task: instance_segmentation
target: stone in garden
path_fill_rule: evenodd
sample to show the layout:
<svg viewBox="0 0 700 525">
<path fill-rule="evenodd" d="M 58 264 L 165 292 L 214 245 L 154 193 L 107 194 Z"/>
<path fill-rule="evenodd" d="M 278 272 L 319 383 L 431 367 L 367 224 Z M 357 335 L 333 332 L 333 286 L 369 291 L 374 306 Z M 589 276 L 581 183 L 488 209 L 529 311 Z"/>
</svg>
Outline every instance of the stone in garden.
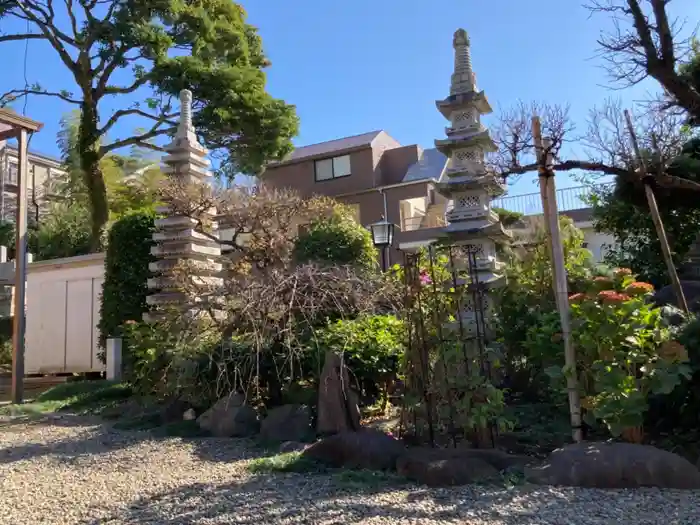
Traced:
<svg viewBox="0 0 700 525">
<path fill-rule="evenodd" d="M 271 409 L 266 417 L 261 424 L 260 436 L 262 440 L 267 441 L 281 442 L 288 441 L 301 441 L 309 437 L 311 424 L 311 416 L 309 408 L 305 406 L 296 404 L 289 404 Z"/>
<path fill-rule="evenodd" d="M 693 281 L 683 280 L 680 281 L 687 304 L 690 310 L 697 312 L 700 308 L 700 281 Z M 654 302 L 657 306 L 661 306 L 669 304 L 672 305 L 677 306 L 675 295 L 672 285 L 666 285 L 657 291 L 653 298 Z"/>
<path fill-rule="evenodd" d="M 679 455 L 647 445 L 607 442 L 605 443 L 585 443 L 569 445 L 554 451 L 542 466 L 526 469 L 526 476 L 529 482 L 540 484 L 594 488 L 625 488 L 650 487 L 684 489 L 700 489 L 700 470 Z"/>
<path fill-rule="evenodd" d="M 257 413 L 253 408 L 246 404 L 243 396 L 237 393 L 233 393 L 219 400 L 209 409 L 200 416 L 197 420 L 200 428 L 209 432 L 216 437 L 248 437 L 257 433 L 259 429 L 259 423 Z"/>
<path fill-rule="evenodd" d="M 416 447 L 409 449 L 397 459 L 396 465 L 398 474 L 407 478 L 432 487 L 456 486 L 480 482 L 494 481 L 500 478 L 499 469 L 486 461 L 486 457 L 465 453 L 474 451 L 460 448 L 454 449 Z"/>
<path fill-rule="evenodd" d="M 356 393 L 351 390 L 348 372 L 341 358 L 337 353 L 330 351 L 326 353 L 324 365 L 321 374 L 319 384 L 319 395 L 317 413 L 317 432 L 322 435 L 358 430 L 360 426 L 360 414 L 358 406 L 358 399 Z"/>
<path fill-rule="evenodd" d="M 406 450 L 401 442 L 382 432 L 372 429 L 362 429 L 357 432 L 348 431 L 326 437 L 310 446 L 303 452 L 303 456 L 314 460 L 332 467 L 339 467 L 374 470 L 395 470 L 396 461 Z"/>
<path fill-rule="evenodd" d="M 181 420 L 183 413 L 192 407 L 190 403 L 178 398 L 172 398 L 164 403 L 161 413 L 161 420 L 163 424 L 165 424 Z"/>
<path fill-rule="evenodd" d="M 187 421 L 191 421 L 196 419 L 196 414 L 195 409 L 191 408 L 187 410 L 186 410 L 183 415 L 183 420 Z"/>
<path fill-rule="evenodd" d="M 526 466 L 536 461 L 534 458 L 524 455 L 510 454 L 501 450 L 495 449 L 483 449 L 465 448 L 461 447 L 458 449 L 454 450 L 455 457 L 467 459 L 477 459 L 488 463 L 495 468 L 500 471 L 523 472 Z"/>
</svg>

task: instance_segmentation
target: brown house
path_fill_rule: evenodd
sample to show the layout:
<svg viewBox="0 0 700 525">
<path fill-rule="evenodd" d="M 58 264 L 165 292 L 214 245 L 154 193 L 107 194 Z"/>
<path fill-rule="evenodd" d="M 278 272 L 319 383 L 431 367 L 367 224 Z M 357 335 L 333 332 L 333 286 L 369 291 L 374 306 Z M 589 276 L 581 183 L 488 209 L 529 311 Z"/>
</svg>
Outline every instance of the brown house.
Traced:
<svg viewBox="0 0 700 525">
<path fill-rule="evenodd" d="M 294 150 L 285 161 L 269 164 L 263 178 L 265 183 L 277 188 L 292 188 L 305 197 L 320 195 L 332 197 L 354 208 L 358 222 L 366 226 L 385 218 L 399 227 L 389 260 L 390 264 L 403 261 L 398 249 L 405 251 L 413 250 L 436 238 L 445 222 L 446 200 L 434 191 L 434 185 L 443 175 L 448 158 L 435 149 L 424 149 L 417 145 L 403 146 L 384 131 L 376 131 L 302 147 Z"/>
</svg>

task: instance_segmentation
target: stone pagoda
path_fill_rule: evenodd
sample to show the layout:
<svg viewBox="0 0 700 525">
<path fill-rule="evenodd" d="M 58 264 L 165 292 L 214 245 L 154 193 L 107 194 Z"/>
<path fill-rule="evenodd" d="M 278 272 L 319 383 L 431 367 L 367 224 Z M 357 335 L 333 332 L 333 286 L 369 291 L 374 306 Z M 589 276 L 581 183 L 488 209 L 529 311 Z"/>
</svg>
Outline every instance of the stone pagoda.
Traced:
<svg viewBox="0 0 700 525">
<path fill-rule="evenodd" d="M 222 269 L 220 243 L 195 229 L 199 218 L 210 227 L 210 235 L 218 236 L 218 227 L 215 220 L 216 210 L 204 211 L 202 217 L 190 217 L 174 214 L 167 204 L 156 211 L 164 217 L 155 221 L 156 230 L 153 235 L 154 245 L 150 252 L 158 259 L 148 265 L 154 276 L 148 280 L 149 290 L 153 293 L 146 298 L 151 310 L 143 316 L 146 321 L 156 321 L 165 309 L 175 308 L 193 311 L 190 306 L 198 301 L 200 297 L 190 297 L 175 280 L 174 269 L 186 263 L 188 278 L 204 289 L 209 286 L 220 286 L 222 281 L 218 276 Z M 172 142 L 166 148 L 168 153 L 163 160 L 163 172 L 170 178 L 182 184 L 211 184 L 212 176 L 209 170 L 210 163 L 207 158 L 208 150 L 198 142 L 193 126 L 191 114 L 192 96 L 191 91 L 183 90 L 180 94 L 180 119 L 178 128 Z"/>
<path fill-rule="evenodd" d="M 450 92 L 447 98 L 436 102 L 437 108 L 450 123 L 446 130 L 447 138 L 434 141 L 437 149 L 448 157 L 445 173 L 436 187 L 437 191 L 452 202 L 452 206 L 446 214 L 447 225 L 443 231 L 446 236 L 444 242 L 451 245 L 462 245 L 476 256 L 476 279 L 487 289 L 503 281 L 498 273 L 505 266 L 496 258 L 496 243 L 509 241 L 510 233 L 504 230 L 497 214 L 491 208 L 492 199 L 505 193 L 505 185 L 499 177 L 486 167 L 485 154 L 497 151 L 497 147 L 486 128 L 481 123 L 481 116 L 493 111 L 483 91 L 479 91 L 476 85 L 476 77 L 472 69 L 469 38 L 464 28 L 454 32 L 453 43 L 455 57 Z M 464 306 L 463 320 L 468 331 L 473 332 L 476 321 L 476 310 L 471 295 Z M 488 297 L 483 297 L 482 306 L 486 318 L 491 305 Z M 469 263 L 465 260 L 460 263 L 460 270 L 466 270 Z"/>
</svg>

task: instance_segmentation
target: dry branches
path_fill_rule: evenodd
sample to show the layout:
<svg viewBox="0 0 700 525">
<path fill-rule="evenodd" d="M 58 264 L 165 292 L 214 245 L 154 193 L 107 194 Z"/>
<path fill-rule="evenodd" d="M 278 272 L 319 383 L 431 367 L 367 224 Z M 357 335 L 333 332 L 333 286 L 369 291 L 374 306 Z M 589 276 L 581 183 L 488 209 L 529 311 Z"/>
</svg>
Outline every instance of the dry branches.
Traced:
<svg viewBox="0 0 700 525">
<path fill-rule="evenodd" d="M 612 31 L 602 34 L 598 41 L 605 66 L 613 81 L 624 86 L 634 85 L 651 76 L 661 84 L 669 99 L 669 105 L 680 107 L 695 118 L 700 118 L 700 92 L 678 70 L 678 63 L 688 56 L 692 38 L 682 38 L 683 24 L 677 19 L 670 18 L 667 7 L 671 0 L 593 0 L 587 7 L 593 13 L 604 13 L 610 17 L 613 27 Z"/>
<path fill-rule="evenodd" d="M 186 261 L 175 267 L 168 277 L 186 300 L 183 309 L 189 313 L 188 319 L 205 320 L 206 328 L 220 335 L 221 344 L 200 349 L 199 358 L 218 367 L 218 380 L 222 391 L 234 387 L 247 391 L 274 376 L 292 377 L 301 360 L 301 350 L 317 328 L 325 326 L 327 321 L 397 310 L 401 298 L 394 280 L 384 275 L 349 266 L 322 266 L 311 264 L 298 265 L 292 256 L 299 226 L 332 213 L 335 202 L 325 198 L 303 199 L 292 192 L 261 188 L 256 191 L 246 188 L 219 190 L 208 185 L 171 181 L 162 186 L 162 199 L 169 206 L 169 214 L 185 216 L 196 220 L 195 230 L 209 239 L 220 243 L 228 251 L 219 259 L 224 269 L 214 277 L 193 277 L 203 274 L 196 261 Z M 195 323 L 191 339 L 196 339 L 201 329 Z M 172 317 L 182 318 L 180 310 L 172 312 Z M 212 218 L 219 222 L 219 230 L 215 229 Z"/>
<path fill-rule="evenodd" d="M 493 135 L 500 151 L 492 157 L 492 166 L 503 178 L 537 171 L 531 125 L 531 115 L 538 115 L 542 123 L 543 136 L 551 140 L 551 144 L 545 147 L 545 153 L 551 156 L 554 162 L 552 168 L 556 171 L 583 170 L 590 173 L 617 176 L 629 181 L 637 181 L 637 162 L 625 123 L 623 111 L 619 102 L 608 100 L 601 106 L 591 110 L 586 131 L 582 136 L 572 136 L 575 127 L 569 121 L 567 109 L 554 106 L 533 104 L 528 106 L 522 103 L 514 109 L 503 113 Z M 668 175 L 665 170 L 673 160 L 677 158 L 689 136 L 683 131 L 683 116 L 675 112 L 664 111 L 652 104 L 646 111 L 636 116 L 635 126 L 641 149 L 654 167 L 653 172 L 657 173 L 656 182 L 662 188 L 700 190 L 700 185 L 692 181 Z M 574 141 L 580 143 L 584 149 L 582 157 L 570 159 L 563 158 L 562 145 Z"/>
</svg>

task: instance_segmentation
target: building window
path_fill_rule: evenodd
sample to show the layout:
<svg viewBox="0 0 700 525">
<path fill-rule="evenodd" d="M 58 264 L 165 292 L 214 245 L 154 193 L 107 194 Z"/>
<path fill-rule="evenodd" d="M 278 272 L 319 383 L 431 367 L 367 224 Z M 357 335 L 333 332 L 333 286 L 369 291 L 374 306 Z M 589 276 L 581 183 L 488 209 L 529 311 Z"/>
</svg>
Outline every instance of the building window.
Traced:
<svg viewBox="0 0 700 525">
<path fill-rule="evenodd" d="M 351 175 L 350 166 L 350 155 L 345 155 L 328 159 L 324 159 L 315 161 L 315 181 L 324 181 Z"/>
</svg>

